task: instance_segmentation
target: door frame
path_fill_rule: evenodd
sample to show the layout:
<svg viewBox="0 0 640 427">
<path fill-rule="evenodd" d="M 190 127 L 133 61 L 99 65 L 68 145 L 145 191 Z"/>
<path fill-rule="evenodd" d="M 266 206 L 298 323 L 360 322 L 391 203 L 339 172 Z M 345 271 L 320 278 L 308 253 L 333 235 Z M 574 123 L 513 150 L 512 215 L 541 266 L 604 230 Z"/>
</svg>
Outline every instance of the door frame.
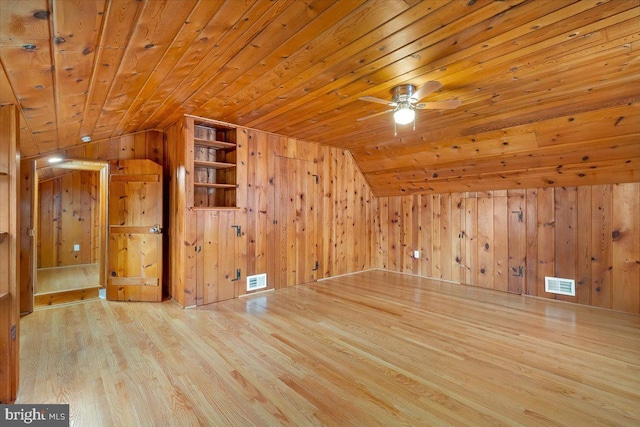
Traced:
<svg viewBox="0 0 640 427">
<path fill-rule="evenodd" d="M 39 197 L 40 171 L 46 168 L 67 169 L 81 171 L 94 171 L 99 173 L 99 183 L 97 191 L 98 197 L 98 228 L 100 231 L 98 235 L 98 241 L 99 249 L 98 253 L 99 271 L 99 282 L 102 289 L 106 286 L 106 253 L 107 233 L 106 216 L 107 212 L 108 170 L 108 162 L 99 160 L 75 158 L 64 159 L 58 163 L 50 163 L 46 157 L 35 160 L 35 165 L 34 182 L 32 194 L 32 201 L 33 211 L 31 228 L 33 231 L 33 236 L 31 256 L 31 265 L 33 281 L 33 285 L 30 290 L 31 295 L 26 296 L 32 301 L 31 306 L 31 311 L 33 311 L 33 302 L 35 297 L 37 282 L 39 229 L 38 224 L 40 210 Z"/>
</svg>

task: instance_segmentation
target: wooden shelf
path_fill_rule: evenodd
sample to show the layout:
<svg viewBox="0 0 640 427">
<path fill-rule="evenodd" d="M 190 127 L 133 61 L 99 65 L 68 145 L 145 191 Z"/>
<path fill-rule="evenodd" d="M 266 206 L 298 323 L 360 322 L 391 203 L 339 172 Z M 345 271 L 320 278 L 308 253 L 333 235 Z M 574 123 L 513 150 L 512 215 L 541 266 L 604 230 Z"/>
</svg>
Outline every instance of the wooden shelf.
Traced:
<svg viewBox="0 0 640 427">
<path fill-rule="evenodd" d="M 228 142 L 218 141 L 214 141 L 198 138 L 194 138 L 195 145 L 200 146 L 213 148 L 225 150 L 231 150 L 236 149 L 236 144 Z"/>
<path fill-rule="evenodd" d="M 215 169 L 225 169 L 232 168 L 236 167 L 236 164 L 232 163 L 219 162 L 199 161 L 194 161 L 194 165 L 200 167 L 205 167 Z"/>
<path fill-rule="evenodd" d="M 3 243 L 8 236 L 10 234 L 7 232 L 0 232 L 0 243 Z"/>
<path fill-rule="evenodd" d="M 236 185 L 234 184 L 214 183 L 209 183 L 201 182 L 203 183 L 194 182 L 194 186 L 197 187 L 202 187 L 220 189 L 236 189 Z"/>
<path fill-rule="evenodd" d="M 191 172 L 187 181 L 187 190 L 191 194 L 187 197 L 188 207 L 217 208 L 231 208 L 236 206 L 237 190 L 236 180 L 237 160 L 237 129 L 228 125 L 214 121 L 186 115 L 186 134 L 185 146 L 187 150 L 185 159 Z"/>
</svg>

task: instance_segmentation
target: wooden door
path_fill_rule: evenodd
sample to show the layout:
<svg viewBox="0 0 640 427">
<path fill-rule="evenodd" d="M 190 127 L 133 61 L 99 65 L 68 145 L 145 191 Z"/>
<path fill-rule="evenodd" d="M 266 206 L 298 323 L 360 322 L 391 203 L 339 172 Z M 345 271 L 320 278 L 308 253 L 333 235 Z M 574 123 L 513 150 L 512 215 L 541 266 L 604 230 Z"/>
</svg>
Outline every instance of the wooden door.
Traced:
<svg viewBox="0 0 640 427">
<path fill-rule="evenodd" d="M 242 272 L 246 269 L 243 255 L 246 251 L 245 214 L 234 210 L 201 210 L 196 212 L 196 231 L 195 264 L 197 305 L 208 304 L 238 297 L 244 283 L 242 279 L 245 277 Z"/>
<path fill-rule="evenodd" d="M 107 289 L 107 299 L 122 301 L 162 301 L 162 206 L 162 167 L 150 160 L 122 160 L 110 163 L 108 207 Z"/>
<path fill-rule="evenodd" d="M 304 160 L 275 156 L 275 189 L 274 214 L 276 246 L 276 253 L 272 255 L 275 265 L 275 287 L 280 288 L 315 281 L 320 267 L 319 262 L 317 235 L 318 220 L 317 199 L 319 180 L 316 163 Z"/>
</svg>

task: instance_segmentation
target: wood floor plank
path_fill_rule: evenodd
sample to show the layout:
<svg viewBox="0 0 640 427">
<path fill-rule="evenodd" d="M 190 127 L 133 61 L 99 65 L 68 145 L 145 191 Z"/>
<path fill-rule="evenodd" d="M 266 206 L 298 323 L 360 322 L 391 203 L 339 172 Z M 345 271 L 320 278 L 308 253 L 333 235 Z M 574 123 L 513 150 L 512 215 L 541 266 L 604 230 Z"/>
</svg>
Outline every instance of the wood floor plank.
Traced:
<svg viewBox="0 0 640 427">
<path fill-rule="evenodd" d="M 100 264 L 94 263 L 92 264 L 85 264 L 46 268 L 40 268 L 37 270 L 36 295 L 54 292 L 81 289 L 101 286 L 99 275 Z"/>
<path fill-rule="evenodd" d="M 254 425 L 439 425 L 599 425 L 634 426 L 640 422 L 640 316 L 443 282 L 379 270 L 375 270 L 226 301 L 185 311 L 169 300 L 159 304 L 96 301 L 35 312 L 21 320 L 21 383 L 17 403 L 70 403 L 72 426 L 147 425 L 195 426 Z"/>
</svg>

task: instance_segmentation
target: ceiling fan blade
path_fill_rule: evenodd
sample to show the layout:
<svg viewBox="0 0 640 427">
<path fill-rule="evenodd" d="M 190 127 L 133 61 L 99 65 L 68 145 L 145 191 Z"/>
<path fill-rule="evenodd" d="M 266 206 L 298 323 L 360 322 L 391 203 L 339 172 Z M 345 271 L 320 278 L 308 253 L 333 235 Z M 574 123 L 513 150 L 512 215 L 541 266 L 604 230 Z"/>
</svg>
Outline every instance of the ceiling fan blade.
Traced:
<svg viewBox="0 0 640 427">
<path fill-rule="evenodd" d="M 394 111 L 394 109 L 390 109 L 380 112 L 367 116 L 356 119 L 356 121 L 362 121 L 367 120 L 371 118 L 385 114 Z"/>
<path fill-rule="evenodd" d="M 447 100 L 443 101 L 438 101 L 423 103 L 416 104 L 415 107 L 417 109 L 453 109 L 458 108 L 461 104 L 461 100 Z"/>
<path fill-rule="evenodd" d="M 424 98 L 442 87 L 441 83 L 437 81 L 429 81 L 423 85 L 419 88 L 416 91 L 413 95 L 409 98 L 414 101 L 418 101 Z"/>
<path fill-rule="evenodd" d="M 372 102 L 378 103 L 390 106 L 396 106 L 394 105 L 396 104 L 391 101 L 382 99 L 370 96 L 366 96 L 358 98 L 363 101 Z"/>
</svg>

